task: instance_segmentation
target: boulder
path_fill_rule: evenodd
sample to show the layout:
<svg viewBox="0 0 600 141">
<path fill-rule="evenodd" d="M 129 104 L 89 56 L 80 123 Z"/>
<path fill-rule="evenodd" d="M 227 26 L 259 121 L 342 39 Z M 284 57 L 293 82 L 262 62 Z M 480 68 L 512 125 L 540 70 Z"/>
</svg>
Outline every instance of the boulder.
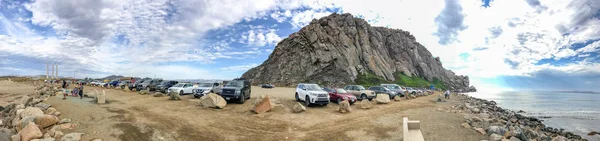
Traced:
<svg viewBox="0 0 600 141">
<path fill-rule="evenodd" d="M 503 137 L 501 135 L 495 134 L 491 134 L 489 137 L 489 141 L 500 141 Z"/>
<path fill-rule="evenodd" d="M 257 97 L 254 105 L 251 110 L 252 111 L 258 114 L 264 113 L 270 111 L 272 107 L 271 102 L 271 100 L 269 96 L 267 95 L 262 95 L 258 97 Z"/>
<path fill-rule="evenodd" d="M 60 120 L 59 123 L 59 124 L 66 123 L 70 123 L 71 121 L 71 119 L 69 118 L 64 118 Z"/>
<path fill-rule="evenodd" d="M 478 117 L 475 116 L 471 118 L 471 121 L 475 122 L 479 122 L 483 120 L 482 119 Z"/>
<path fill-rule="evenodd" d="M 570 141 L 568 139 L 562 136 L 557 136 L 553 138 L 552 137 L 552 141 Z"/>
<path fill-rule="evenodd" d="M 227 102 L 222 97 L 218 95 L 213 93 L 210 93 L 200 98 L 200 104 L 205 107 L 212 108 L 223 108 L 226 106 Z"/>
<path fill-rule="evenodd" d="M 60 116 L 61 113 L 58 111 L 56 112 L 52 115 L 59 116 Z"/>
<path fill-rule="evenodd" d="M 10 133 L 0 131 L 0 141 L 10 141 L 11 139 L 11 134 L 8 134 Z"/>
<path fill-rule="evenodd" d="M 22 104 L 26 106 L 28 106 L 30 103 L 31 102 L 33 101 L 33 98 L 28 96 L 23 96 L 17 101 L 19 101 L 18 104 Z"/>
<path fill-rule="evenodd" d="M 181 96 L 177 93 L 175 92 L 171 92 L 169 95 L 169 100 L 181 100 Z"/>
<path fill-rule="evenodd" d="M 78 141 L 80 140 L 82 135 L 86 133 L 69 133 L 65 135 L 61 138 L 61 140 L 59 141 Z"/>
<path fill-rule="evenodd" d="M 506 132 L 506 128 L 498 126 L 491 126 L 486 130 L 488 134 L 495 134 L 504 135 Z"/>
<path fill-rule="evenodd" d="M 16 135 L 12 135 L 11 138 L 12 141 L 21 141 L 21 136 L 18 134 L 14 134 Z"/>
<path fill-rule="evenodd" d="M 471 128 L 471 126 L 467 123 L 462 123 L 461 126 L 465 128 Z"/>
<path fill-rule="evenodd" d="M 36 140 L 38 141 L 55 141 L 55 139 L 53 138 L 45 138 L 41 139 Z M 33 139 L 32 141 L 34 141 Z"/>
<path fill-rule="evenodd" d="M 338 111 L 341 113 L 347 113 L 352 111 L 350 110 L 352 110 L 348 101 L 346 100 L 344 100 L 340 102 L 339 105 Z"/>
<path fill-rule="evenodd" d="M 305 107 L 301 104 L 298 102 L 297 101 L 295 105 L 294 105 L 292 110 L 294 113 L 298 113 L 306 111 L 306 107 Z"/>
<path fill-rule="evenodd" d="M 392 98 L 396 101 L 401 101 L 401 97 L 397 95 Z"/>
<path fill-rule="evenodd" d="M 57 113 L 57 110 L 55 108 L 51 107 L 47 109 L 46 108 L 45 114 L 53 115 L 56 111 Z"/>
<path fill-rule="evenodd" d="M 36 116 L 28 116 L 24 118 L 23 118 L 14 124 L 16 128 L 17 131 L 21 131 L 23 129 L 30 123 L 34 123 L 35 117 Z"/>
<path fill-rule="evenodd" d="M 389 95 L 385 94 L 377 94 L 376 99 L 377 104 L 386 104 L 390 102 Z"/>
<path fill-rule="evenodd" d="M 39 108 L 44 111 L 48 109 L 51 105 L 46 103 L 39 103 L 34 106 L 35 107 Z"/>
<path fill-rule="evenodd" d="M 36 124 L 41 126 L 43 128 L 49 127 L 59 122 L 59 118 L 53 115 L 41 115 L 43 116 L 39 116 L 35 117 L 35 120 L 34 120 Z"/>
<path fill-rule="evenodd" d="M 62 138 L 64 135 L 65 134 L 61 131 L 55 131 L 54 136 L 52 137 L 57 138 Z"/>
<path fill-rule="evenodd" d="M 531 129 L 525 129 L 523 133 L 525 139 L 534 139 L 540 136 L 539 135 L 536 131 L 535 131 Z"/>
<path fill-rule="evenodd" d="M 19 133 L 21 140 L 29 141 L 30 140 L 34 139 L 38 139 L 42 137 L 43 135 L 39 128 L 33 123 L 30 123 L 25 126 L 26 127 L 19 132 Z"/>
<path fill-rule="evenodd" d="M 97 99 L 97 103 L 100 104 L 105 104 L 106 102 L 106 94 L 104 90 L 102 90 L 102 93 L 99 93 L 96 95 Z"/>
<path fill-rule="evenodd" d="M 368 109 L 372 108 L 372 103 L 371 105 L 370 101 L 365 99 L 366 100 L 362 100 L 360 103 L 360 108 L 363 109 Z"/>
<path fill-rule="evenodd" d="M 166 96 L 166 94 L 158 92 L 159 93 L 156 93 L 152 96 L 157 97 L 161 97 Z"/>
<path fill-rule="evenodd" d="M 513 137 L 510 138 L 510 141 L 522 141 L 518 138 L 513 136 Z"/>
<path fill-rule="evenodd" d="M 483 135 L 487 134 L 485 130 L 486 129 L 481 128 L 477 128 L 477 127 L 474 129 L 478 132 Z"/>
<path fill-rule="evenodd" d="M 480 111 L 480 109 L 478 108 L 473 108 L 472 111 L 474 113 L 479 113 Z"/>
<path fill-rule="evenodd" d="M 137 92 L 140 93 L 138 94 L 145 95 L 149 93 L 147 90 L 141 90 Z"/>
</svg>

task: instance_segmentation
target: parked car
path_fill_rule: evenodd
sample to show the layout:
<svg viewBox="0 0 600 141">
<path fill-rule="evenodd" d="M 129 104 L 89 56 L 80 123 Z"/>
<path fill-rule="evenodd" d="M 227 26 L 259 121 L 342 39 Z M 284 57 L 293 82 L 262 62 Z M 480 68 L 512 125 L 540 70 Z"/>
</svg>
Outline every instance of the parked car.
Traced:
<svg viewBox="0 0 600 141">
<path fill-rule="evenodd" d="M 153 91 L 156 87 L 158 85 L 162 82 L 162 79 L 153 79 L 151 80 L 145 80 L 145 81 L 141 83 L 136 86 L 136 89 L 139 91 L 143 89 L 145 89 L 149 91 Z"/>
<path fill-rule="evenodd" d="M 393 98 L 396 94 L 396 92 L 392 91 L 385 87 L 379 86 L 373 86 L 368 88 L 370 89 L 368 90 L 371 90 L 378 94 L 385 94 L 389 95 L 389 98 L 392 99 L 393 99 Z"/>
<path fill-rule="evenodd" d="M 417 89 L 410 87 L 406 87 L 407 91 L 407 93 L 409 93 L 413 95 L 417 94 L 418 93 L 419 93 Z"/>
<path fill-rule="evenodd" d="M 344 100 L 347 100 L 351 105 L 355 103 L 357 100 L 357 98 L 352 94 L 343 89 L 339 88 L 324 88 L 322 89 L 329 93 L 330 100 L 335 100 L 338 104 Z"/>
<path fill-rule="evenodd" d="M 251 85 L 250 81 L 242 78 L 238 78 L 240 79 L 235 79 L 231 81 L 230 81 L 225 85 L 221 89 L 219 93 L 225 100 L 229 100 L 236 99 L 238 103 L 244 103 L 247 98 L 248 100 L 251 96 Z"/>
<path fill-rule="evenodd" d="M 170 80 L 166 81 L 162 81 L 159 85 L 157 85 L 155 89 L 157 90 L 155 91 L 159 91 L 165 93 L 169 90 L 167 89 L 173 86 L 178 83 L 178 81 Z"/>
<path fill-rule="evenodd" d="M 193 84 L 189 83 L 179 83 L 172 86 L 173 87 L 168 88 L 167 93 L 170 94 L 171 92 L 175 92 L 179 94 L 180 95 L 190 94 L 193 93 Z"/>
<path fill-rule="evenodd" d="M 320 86 L 316 84 L 311 84 L 301 83 L 297 85 L 295 96 L 296 101 L 300 102 L 304 101 L 306 106 L 309 106 L 313 104 L 317 104 L 325 106 L 325 105 L 329 104 L 330 98 L 328 92 L 324 91 Z"/>
<path fill-rule="evenodd" d="M 346 85 L 343 89 L 352 94 L 356 97 L 358 97 L 358 99 L 362 100 L 366 99 L 371 100 L 374 98 L 376 98 L 376 94 L 375 92 L 370 90 L 366 90 L 363 86 L 359 85 Z"/>
<path fill-rule="evenodd" d="M 274 88 L 275 86 L 271 84 L 263 84 L 262 83 L 261 88 Z"/>
<path fill-rule="evenodd" d="M 203 96 L 209 93 L 219 93 L 222 87 L 222 84 L 217 82 L 213 82 L 215 83 L 199 83 L 197 87 L 195 88 L 194 93 L 194 97 L 198 98 Z"/>
<path fill-rule="evenodd" d="M 126 85 L 127 87 L 130 83 L 130 81 L 128 80 L 124 80 L 122 81 L 118 84 L 118 88 L 119 87 L 122 89 L 124 89 Z"/>
<path fill-rule="evenodd" d="M 135 81 L 135 83 L 130 83 L 129 88 L 130 90 L 137 89 L 137 86 L 142 83 L 144 82 L 142 81 L 148 80 L 152 80 L 150 79 L 134 79 Z"/>
<path fill-rule="evenodd" d="M 396 84 L 380 84 L 380 86 L 385 87 L 392 91 L 396 92 L 396 95 L 399 95 L 400 97 L 404 97 L 405 91 L 406 90 L 402 89 L 402 87 Z"/>
</svg>

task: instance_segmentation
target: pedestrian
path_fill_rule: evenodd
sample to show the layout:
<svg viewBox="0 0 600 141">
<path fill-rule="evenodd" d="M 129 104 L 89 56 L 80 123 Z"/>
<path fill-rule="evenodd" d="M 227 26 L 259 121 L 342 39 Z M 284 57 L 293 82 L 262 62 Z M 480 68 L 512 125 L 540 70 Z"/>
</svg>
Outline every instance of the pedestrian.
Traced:
<svg viewBox="0 0 600 141">
<path fill-rule="evenodd" d="M 63 100 L 66 100 L 66 96 L 68 92 L 67 93 L 66 85 L 67 85 L 65 80 L 63 80 L 62 87 L 61 87 L 63 91 Z"/>
<path fill-rule="evenodd" d="M 84 86 L 82 85 L 80 85 L 79 88 L 79 94 L 81 100 L 83 97 L 83 90 Z"/>
<path fill-rule="evenodd" d="M 445 99 L 449 99 L 450 97 L 450 91 L 448 90 L 446 90 L 445 95 Z"/>
</svg>

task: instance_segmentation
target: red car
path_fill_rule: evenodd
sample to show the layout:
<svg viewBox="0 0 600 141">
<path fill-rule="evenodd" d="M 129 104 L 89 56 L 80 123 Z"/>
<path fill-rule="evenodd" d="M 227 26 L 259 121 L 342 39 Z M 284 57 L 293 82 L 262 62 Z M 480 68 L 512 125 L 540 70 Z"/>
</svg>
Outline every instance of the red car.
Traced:
<svg viewBox="0 0 600 141">
<path fill-rule="evenodd" d="M 348 100 L 348 101 L 351 105 L 356 102 L 357 98 L 352 94 L 348 92 L 341 88 L 324 88 L 322 89 L 326 91 L 329 93 L 330 99 L 331 101 L 335 101 L 339 104 L 340 102 L 344 100 Z"/>
</svg>

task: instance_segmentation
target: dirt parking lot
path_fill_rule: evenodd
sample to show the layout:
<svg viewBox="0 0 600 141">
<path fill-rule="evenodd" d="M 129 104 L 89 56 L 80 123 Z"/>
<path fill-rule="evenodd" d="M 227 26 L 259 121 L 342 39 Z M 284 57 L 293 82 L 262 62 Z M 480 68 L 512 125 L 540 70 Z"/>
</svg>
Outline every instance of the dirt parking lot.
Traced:
<svg viewBox="0 0 600 141">
<path fill-rule="evenodd" d="M 231 103 L 222 109 L 203 108 L 199 104 L 199 100 L 190 95 L 183 96 L 182 101 L 171 101 L 166 97 L 154 97 L 150 95 L 141 95 L 136 92 L 124 92 L 123 90 L 109 89 L 87 86 L 84 91 L 105 90 L 110 103 L 101 105 L 93 103 L 91 98 L 80 99 L 75 97 L 68 97 L 66 101 L 59 97 L 53 97 L 46 101 L 62 113 L 61 118 L 70 118 L 79 126 L 65 132 L 84 132 L 83 140 L 98 138 L 106 140 L 146 141 L 153 140 L 402 140 L 402 117 L 407 116 L 411 119 L 422 121 L 421 127 L 426 140 L 480 140 L 486 137 L 471 130 L 462 128 L 459 124 L 465 121 L 463 117 L 457 114 L 435 111 L 440 107 L 449 106 L 458 101 L 453 101 L 438 103 L 431 101 L 438 95 L 432 95 L 415 99 L 376 105 L 371 109 L 360 109 L 358 105 L 352 105 L 353 112 L 344 114 L 337 112 L 338 104 L 332 103 L 323 107 L 308 107 L 308 111 L 301 113 L 294 113 L 290 111 L 294 103 L 294 88 L 283 88 L 265 89 L 257 87 L 252 87 L 252 100 L 242 104 Z M 266 94 L 284 104 L 265 114 L 255 114 L 250 111 L 254 98 Z M 0 89 L 1 95 L 34 94 L 33 86 L 13 83 L 0 83 Z M 19 84 L 19 89 L 11 88 Z"/>
</svg>

